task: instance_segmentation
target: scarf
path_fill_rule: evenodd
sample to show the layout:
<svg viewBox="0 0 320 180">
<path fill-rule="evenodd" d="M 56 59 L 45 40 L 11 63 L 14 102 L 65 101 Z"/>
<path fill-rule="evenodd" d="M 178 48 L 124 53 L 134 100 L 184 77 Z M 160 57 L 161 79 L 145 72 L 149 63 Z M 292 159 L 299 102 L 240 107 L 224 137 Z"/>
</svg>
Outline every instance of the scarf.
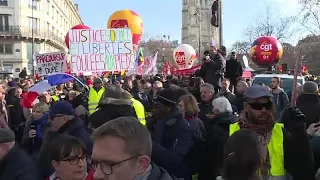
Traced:
<svg viewBox="0 0 320 180">
<path fill-rule="evenodd" d="M 40 140 L 43 140 L 44 133 L 43 128 L 44 124 L 47 123 L 47 122 L 49 115 L 48 113 L 45 113 L 40 119 L 36 120 L 35 119 L 32 123 L 32 125 L 35 125 L 36 129 L 36 138 Z"/>
<path fill-rule="evenodd" d="M 152 165 L 150 164 L 146 171 L 142 174 L 135 177 L 134 180 L 148 180 L 149 177 L 151 173 L 152 169 Z"/>
<path fill-rule="evenodd" d="M 267 139 L 268 136 L 271 132 L 274 126 L 275 122 L 273 117 L 272 117 L 267 121 L 263 124 L 256 124 L 249 122 L 246 116 L 245 112 L 242 112 L 239 117 L 238 122 L 239 120 L 239 125 L 241 129 L 249 129 L 256 132 L 257 134 L 262 136 L 263 137 Z"/>
<path fill-rule="evenodd" d="M 56 172 L 50 176 L 48 180 L 62 180 L 57 174 Z M 88 173 L 87 173 L 84 179 L 82 180 L 85 180 L 88 175 Z"/>
<path fill-rule="evenodd" d="M 189 120 L 187 121 L 197 118 L 198 114 L 185 113 L 184 119 Z"/>
</svg>

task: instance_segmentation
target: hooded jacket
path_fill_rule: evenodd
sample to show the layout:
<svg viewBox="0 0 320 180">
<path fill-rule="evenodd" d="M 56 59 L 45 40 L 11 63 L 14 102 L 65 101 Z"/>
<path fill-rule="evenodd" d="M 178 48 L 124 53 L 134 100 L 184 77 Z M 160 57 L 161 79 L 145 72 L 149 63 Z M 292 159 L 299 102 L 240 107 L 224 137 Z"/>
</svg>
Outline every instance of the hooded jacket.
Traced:
<svg viewBox="0 0 320 180">
<path fill-rule="evenodd" d="M 128 116 L 137 118 L 132 101 L 128 99 L 122 99 L 108 98 L 104 98 L 103 100 L 102 98 L 98 106 L 98 110 L 91 115 L 90 117 L 90 121 L 92 125 L 93 128 L 97 128 L 108 121 L 119 117 Z"/>
<path fill-rule="evenodd" d="M 274 90 L 272 91 L 273 97 L 273 102 L 275 109 L 276 107 L 275 119 L 278 121 L 281 117 L 282 111 L 288 107 L 289 105 L 289 100 L 287 95 L 284 91 L 284 90 L 280 88 L 281 89 Z"/>
</svg>

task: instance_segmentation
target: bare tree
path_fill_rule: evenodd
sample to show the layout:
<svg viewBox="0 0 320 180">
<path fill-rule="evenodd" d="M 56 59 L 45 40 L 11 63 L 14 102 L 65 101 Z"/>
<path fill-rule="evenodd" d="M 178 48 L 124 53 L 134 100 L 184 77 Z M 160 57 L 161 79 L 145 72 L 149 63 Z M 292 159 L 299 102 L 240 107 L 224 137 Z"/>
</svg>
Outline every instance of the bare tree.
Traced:
<svg viewBox="0 0 320 180">
<path fill-rule="evenodd" d="M 140 43 L 140 46 L 144 48 L 144 57 L 146 58 L 150 56 L 155 54 L 157 51 L 158 53 L 157 65 L 158 69 L 162 69 L 164 66 L 165 62 L 170 61 L 171 61 L 171 64 L 174 64 L 173 55 L 174 48 L 178 46 L 178 41 L 172 41 L 169 39 L 158 39 L 150 38 L 150 39 Z"/>
<path fill-rule="evenodd" d="M 251 45 L 251 43 L 247 41 L 238 41 L 236 42 L 232 45 L 231 50 L 232 51 L 236 52 L 238 54 L 242 54 L 244 55 L 248 53 L 250 49 Z"/>
<path fill-rule="evenodd" d="M 258 14 L 256 16 L 255 23 L 252 25 L 246 28 L 244 33 L 247 38 L 248 42 L 252 42 L 257 38 L 261 36 L 273 36 L 277 37 L 278 40 L 283 42 L 287 40 L 293 36 L 294 32 L 293 28 L 292 28 L 295 22 L 293 17 L 284 17 L 280 15 L 279 10 L 276 9 L 268 4 L 266 4 L 265 9 Z"/>
<path fill-rule="evenodd" d="M 319 35 L 320 33 L 320 0 L 299 0 L 299 2 L 301 6 L 301 13 L 299 13 L 299 20 L 300 24 L 304 27 L 304 30 L 306 30 L 312 34 L 313 35 Z"/>
</svg>

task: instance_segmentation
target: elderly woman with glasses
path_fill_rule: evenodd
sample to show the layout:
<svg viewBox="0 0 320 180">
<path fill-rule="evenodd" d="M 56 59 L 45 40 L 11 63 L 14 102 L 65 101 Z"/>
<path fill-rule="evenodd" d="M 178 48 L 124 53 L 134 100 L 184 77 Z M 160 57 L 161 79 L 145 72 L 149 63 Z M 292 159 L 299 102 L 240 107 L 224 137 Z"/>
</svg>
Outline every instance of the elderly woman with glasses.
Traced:
<svg viewBox="0 0 320 180">
<path fill-rule="evenodd" d="M 52 159 L 52 165 L 55 171 L 47 180 L 93 180 L 93 170 L 88 173 L 87 162 L 88 156 L 87 152 L 86 147 L 83 142 L 79 139 L 74 137 L 65 135 L 61 135 L 53 141 L 50 152 Z"/>
<path fill-rule="evenodd" d="M 29 121 L 26 122 L 24 133 L 22 140 L 22 146 L 34 159 L 37 158 L 38 153 L 42 145 L 44 134 L 49 130 L 50 126 L 50 122 L 48 121 L 49 117 L 48 113 L 49 109 L 49 106 L 45 103 L 41 102 L 36 104 L 35 104 L 32 110 L 32 115 Z"/>
</svg>

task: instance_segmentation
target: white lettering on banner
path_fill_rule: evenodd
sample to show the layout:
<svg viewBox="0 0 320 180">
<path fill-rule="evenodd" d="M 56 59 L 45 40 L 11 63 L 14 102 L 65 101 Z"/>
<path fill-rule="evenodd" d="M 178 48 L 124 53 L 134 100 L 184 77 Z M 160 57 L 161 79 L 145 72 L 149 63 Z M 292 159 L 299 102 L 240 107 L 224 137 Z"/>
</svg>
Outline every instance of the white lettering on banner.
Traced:
<svg viewBox="0 0 320 180">
<path fill-rule="evenodd" d="M 66 53 L 64 52 L 53 52 L 51 53 L 37 54 L 33 57 L 35 58 L 34 60 L 36 63 L 36 73 L 38 73 L 40 75 L 48 75 L 58 73 L 62 73 L 66 72 L 67 68 L 66 57 Z"/>
<path fill-rule="evenodd" d="M 82 29 L 78 30 L 69 30 L 70 50 L 71 59 L 70 62 L 74 73 L 90 71 L 91 72 L 111 71 L 134 70 L 135 68 L 135 58 L 133 50 L 132 35 L 130 29 L 102 29 L 98 30 L 90 29 Z"/>
</svg>

